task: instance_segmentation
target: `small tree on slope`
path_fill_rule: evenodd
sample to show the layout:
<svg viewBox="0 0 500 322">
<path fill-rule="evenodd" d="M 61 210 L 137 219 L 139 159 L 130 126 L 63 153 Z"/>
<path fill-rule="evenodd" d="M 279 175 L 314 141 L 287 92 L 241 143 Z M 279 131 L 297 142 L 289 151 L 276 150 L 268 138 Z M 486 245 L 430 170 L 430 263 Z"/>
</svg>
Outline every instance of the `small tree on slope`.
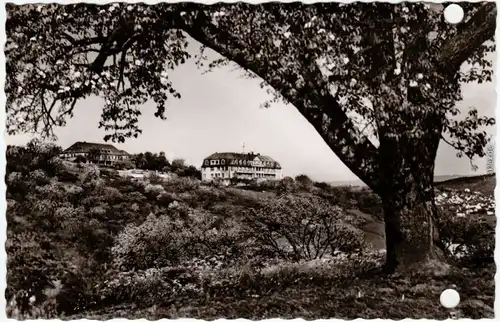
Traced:
<svg viewBox="0 0 500 322">
<path fill-rule="evenodd" d="M 167 73 L 190 57 L 186 47 L 193 39 L 219 53 L 223 58 L 210 62 L 209 69 L 232 62 L 241 67 L 248 76 L 258 78 L 275 93 L 275 99 L 282 99 L 294 106 L 313 126 L 331 149 L 350 169 L 382 198 L 385 213 L 388 269 L 420 269 L 423 265 L 443 261 L 438 245 L 433 186 L 434 161 L 440 140 L 446 136 L 448 142 L 468 157 L 483 156 L 488 139 L 481 127 L 495 123 L 493 119 L 480 117 L 474 108 L 461 122 L 453 118 L 459 113 L 454 104 L 461 99 L 461 82 L 491 81 L 493 67 L 486 55 L 494 50 L 496 7 L 494 3 L 462 3 L 465 13 L 464 22 L 455 26 L 445 22 L 441 11 L 422 3 L 358 3 L 352 4 L 324 3 L 311 5 L 270 3 L 253 5 L 243 3 L 207 5 L 188 3 L 147 5 L 126 3 L 101 6 L 84 4 L 7 6 L 6 83 L 8 133 L 31 131 L 52 135 L 54 126 L 64 126 L 67 118 L 71 117 L 77 101 L 97 94 L 105 99 L 100 125 L 111 133 L 104 138 L 121 141 L 141 133 L 137 122 L 141 105 L 150 99 L 157 103 L 156 117 L 164 118 L 168 98 L 180 98 Z M 460 69 L 463 63 L 471 64 L 474 68 Z M 363 125 L 356 123 L 361 117 Z"/>
</svg>

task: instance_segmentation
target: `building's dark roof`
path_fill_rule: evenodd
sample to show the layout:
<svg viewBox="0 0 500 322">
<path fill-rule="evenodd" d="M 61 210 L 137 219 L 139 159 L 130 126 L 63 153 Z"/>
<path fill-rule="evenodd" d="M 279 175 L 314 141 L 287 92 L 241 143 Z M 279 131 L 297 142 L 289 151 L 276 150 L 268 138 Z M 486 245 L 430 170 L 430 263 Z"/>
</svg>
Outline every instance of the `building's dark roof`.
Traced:
<svg viewBox="0 0 500 322">
<path fill-rule="evenodd" d="M 126 151 L 120 150 L 110 144 L 106 144 L 86 142 L 82 142 L 77 142 L 72 145 L 68 148 L 61 153 L 63 153 L 76 152 L 74 153 L 81 152 L 89 152 L 93 149 L 105 150 L 107 151 L 103 153 L 115 154 L 120 155 L 129 155 Z"/>
<path fill-rule="evenodd" d="M 216 152 L 204 159 L 204 160 L 221 160 L 223 159 L 227 161 L 236 160 L 253 160 L 257 157 L 262 161 L 268 162 L 272 162 L 272 165 L 263 167 L 268 167 L 281 169 L 280 164 L 273 159 L 271 157 L 251 152 L 252 153 L 244 153 L 224 152 L 220 153 Z M 204 161 L 202 167 L 206 167 Z M 244 166 L 246 165 L 241 165 Z"/>
</svg>

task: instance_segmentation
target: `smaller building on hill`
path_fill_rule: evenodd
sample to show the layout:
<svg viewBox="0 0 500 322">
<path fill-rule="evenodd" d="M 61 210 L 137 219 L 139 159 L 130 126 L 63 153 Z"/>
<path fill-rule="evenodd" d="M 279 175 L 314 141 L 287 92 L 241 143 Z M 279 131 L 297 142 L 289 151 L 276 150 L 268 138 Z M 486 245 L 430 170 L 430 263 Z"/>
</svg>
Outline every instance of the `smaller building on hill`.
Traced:
<svg viewBox="0 0 500 322">
<path fill-rule="evenodd" d="M 60 158 L 71 161 L 77 161 L 79 159 L 85 162 L 108 165 L 112 165 L 122 161 L 130 161 L 131 156 L 126 151 L 120 150 L 110 144 L 92 143 L 83 141 L 85 142 L 77 142 L 72 145 L 61 153 Z"/>
<path fill-rule="evenodd" d="M 215 153 L 205 158 L 201 167 L 202 179 L 204 181 L 220 180 L 228 184 L 232 178 L 243 179 L 255 179 L 259 181 L 266 180 L 277 180 L 282 178 L 282 169 L 280 164 L 268 156 L 253 153 L 241 153 L 226 152 L 222 153 Z"/>
</svg>

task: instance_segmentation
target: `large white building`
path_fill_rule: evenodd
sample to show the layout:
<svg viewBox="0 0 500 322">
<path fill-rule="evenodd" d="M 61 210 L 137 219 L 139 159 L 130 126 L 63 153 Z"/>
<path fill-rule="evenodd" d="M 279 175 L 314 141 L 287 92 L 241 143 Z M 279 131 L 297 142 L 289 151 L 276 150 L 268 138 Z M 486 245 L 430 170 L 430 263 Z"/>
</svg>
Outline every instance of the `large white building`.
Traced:
<svg viewBox="0 0 500 322">
<path fill-rule="evenodd" d="M 225 152 L 223 153 L 215 153 L 204 159 L 202 166 L 201 165 L 202 180 L 207 181 L 220 180 L 229 183 L 231 178 L 245 179 L 270 180 L 282 179 L 282 169 L 279 163 L 274 160 L 270 157 L 253 153 L 239 153 Z"/>
</svg>

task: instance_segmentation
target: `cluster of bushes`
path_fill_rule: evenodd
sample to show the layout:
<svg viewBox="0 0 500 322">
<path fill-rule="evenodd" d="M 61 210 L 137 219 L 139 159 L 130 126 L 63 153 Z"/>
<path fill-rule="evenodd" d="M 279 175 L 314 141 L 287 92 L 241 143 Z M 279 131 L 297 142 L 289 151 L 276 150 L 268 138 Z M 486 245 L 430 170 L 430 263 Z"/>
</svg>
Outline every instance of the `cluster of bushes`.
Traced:
<svg viewBox="0 0 500 322">
<path fill-rule="evenodd" d="M 454 260 L 462 264 L 471 264 L 475 266 L 482 266 L 490 264 L 494 262 L 495 237 L 495 227 L 482 218 L 475 216 L 460 217 L 453 213 L 449 213 L 441 210 L 439 226 L 440 237 L 442 242 L 449 252 L 450 257 Z"/>
<path fill-rule="evenodd" d="M 266 250 L 281 258 L 291 260 L 307 260 L 318 259 L 328 256 L 334 257 L 338 253 L 357 254 L 363 250 L 364 242 L 361 232 L 350 223 L 345 222 L 345 212 L 339 207 L 331 204 L 319 198 L 288 195 L 284 195 L 268 202 L 258 210 L 250 210 L 245 217 L 245 223 L 252 233 L 252 237 L 262 246 L 262 250 Z"/>
<path fill-rule="evenodd" d="M 78 166 L 62 163 L 50 147 L 39 144 L 24 149 L 10 150 L 7 155 L 7 283 L 6 295 L 10 315 L 19 318 L 52 318 L 116 304 L 132 303 L 137 306 L 164 305 L 214 296 L 246 296 L 271 288 L 279 288 L 298 283 L 324 282 L 338 274 L 351 275 L 355 272 L 380 264 L 383 259 L 378 255 L 364 253 L 364 240 L 355 217 L 348 219 L 343 209 L 354 206 L 376 209 L 381 203 L 374 195 L 348 189 L 314 184 L 304 177 L 259 183 L 257 189 L 275 191 L 258 199 L 243 190 L 202 184 L 201 180 L 188 176 L 162 181 L 152 175 L 143 181 L 133 181 L 87 164 Z M 468 258 L 492 257 L 494 241 L 489 230 L 482 223 L 452 217 L 443 222 L 442 237 L 445 243 L 463 245 Z"/>
<path fill-rule="evenodd" d="M 167 159 L 164 152 L 160 152 L 159 154 L 149 152 L 137 154 L 133 157 L 133 161 L 136 168 L 144 170 L 158 171 L 169 172 L 173 173 L 180 177 L 191 177 L 201 179 L 201 172 L 195 167 L 191 165 L 186 165 L 185 160 L 179 158 L 175 159 L 170 163 Z"/>
<path fill-rule="evenodd" d="M 201 295 L 207 287 L 217 291 L 221 287 L 216 280 L 233 272 L 240 272 L 245 266 L 257 274 L 262 263 L 280 259 L 294 262 L 322 256 L 319 252 L 333 254 L 333 248 L 345 250 L 354 235 L 334 225 L 342 216 L 339 208 L 323 209 L 326 205 L 300 197 L 289 196 L 278 202 L 282 210 L 293 209 L 294 216 L 274 218 L 278 211 L 275 200 L 262 200 L 262 207 L 245 218 L 245 213 L 227 213 L 223 216 L 208 211 L 214 202 L 228 200 L 237 201 L 237 196 L 217 187 L 202 185 L 200 181 L 192 178 L 178 178 L 164 182 L 134 181 L 105 174 L 97 166 L 85 164 L 70 170 L 80 169 L 74 183 L 59 181 L 55 171 L 52 176 L 40 169 L 27 169 L 23 175 L 11 171 L 8 176 L 8 242 L 6 246 L 8 255 L 8 288 L 6 293 L 11 314 L 15 311 L 18 317 L 47 317 L 56 314 L 70 314 L 125 300 L 144 305 L 151 305 L 151 292 L 165 301 L 184 296 Z M 284 241 L 297 249 L 295 253 L 282 249 L 272 249 L 271 239 L 286 236 L 289 229 L 297 230 L 296 224 L 311 228 L 309 233 L 318 237 L 311 242 L 305 242 L 302 236 L 295 235 Z M 298 223 L 298 218 L 309 213 L 317 214 L 316 222 Z M 27 187 L 22 194 L 12 192 L 12 188 L 24 183 Z M 274 222 L 283 226 L 277 231 L 263 223 Z M 329 211 L 335 211 L 337 215 L 324 222 Z M 35 314 L 40 307 L 47 307 L 45 313 Z M 236 285 L 236 280 L 230 280 L 228 285 Z M 308 255 L 311 251 L 319 254 L 315 256 Z M 168 274 L 176 277 L 165 279 Z M 316 250 L 318 241 L 321 249 Z"/>
</svg>

